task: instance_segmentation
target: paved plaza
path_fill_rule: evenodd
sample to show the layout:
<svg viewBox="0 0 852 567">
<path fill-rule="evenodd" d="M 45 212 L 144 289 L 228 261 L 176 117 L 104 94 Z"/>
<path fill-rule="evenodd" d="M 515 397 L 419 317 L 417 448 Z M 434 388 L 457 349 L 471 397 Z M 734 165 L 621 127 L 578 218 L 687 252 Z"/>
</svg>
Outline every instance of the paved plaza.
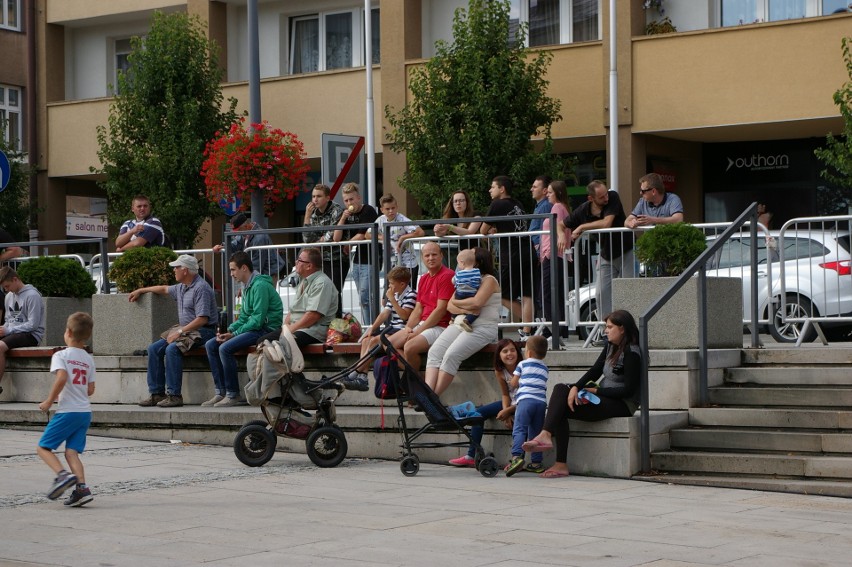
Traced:
<svg viewBox="0 0 852 567">
<path fill-rule="evenodd" d="M 708 565 L 753 566 L 849 565 L 852 554 L 852 500 L 835 498 L 659 484 L 637 481 L 583 477 L 547 480 L 525 473 L 488 479 L 471 470 L 424 464 L 416 477 L 403 477 L 396 462 L 349 459 L 336 469 L 317 469 L 304 455 L 279 453 L 264 467 L 252 469 L 239 464 L 230 448 L 92 437 L 83 459 L 95 500 L 86 507 L 71 509 L 43 497 L 53 476 L 33 453 L 40 432 L 0 429 L 0 566 L 113 566 L 198 565 L 253 567 L 290 565 L 367 566 L 431 566 L 526 565 L 687 567 Z"/>
</svg>

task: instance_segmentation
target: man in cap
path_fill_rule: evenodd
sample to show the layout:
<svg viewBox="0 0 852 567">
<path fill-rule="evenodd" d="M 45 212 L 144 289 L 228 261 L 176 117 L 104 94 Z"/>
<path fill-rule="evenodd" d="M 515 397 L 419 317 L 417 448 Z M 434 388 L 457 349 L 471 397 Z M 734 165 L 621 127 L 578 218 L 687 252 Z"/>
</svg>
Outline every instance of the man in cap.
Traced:
<svg viewBox="0 0 852 567">
<path fill-rule="evenodd" d="M 274 284 L 284 263 L 277 250 L 273 249 L 262 249 L 248 251 L 253 268 L 261 274 L 270 276 Z M 240 235 L 232 235 L 230 251 L 232 255 L 237 252 L 243 251 L 247 248 L 259 246 L 269 246 L 273 244 L 268 234 L 254 234 Z M 233 230 L 242 232 L 262 228 L 248 218 L 246 214 L 238 211 L 230 220 Z M 225 247 L 220 244 L 213 246 L 214 252 L 219 252 Z"/>
<path fill-rule="evenodd" d="M 182 383 L 183 355 L 195 345 L 204 343 L 215 336 L 218 319 L 218 310 L 213 289 L 198 273 L 198 260 L 192 256 L 182 255 L 168 265 L 173 267 L 177 284 L 169 286 L 164 285 L 141 288 L 130 293 L 129 301 L 134 302 L 144 293 L 153 293 L 170 296 L 177 301 L 179 324 L 165 331 L 158 340 L 148 347 L 148 359 L 147 380 L 150 397 L 141 402 L 139 406 L 179 407 L 184 404 L 181 393 Z"/>
</svg>

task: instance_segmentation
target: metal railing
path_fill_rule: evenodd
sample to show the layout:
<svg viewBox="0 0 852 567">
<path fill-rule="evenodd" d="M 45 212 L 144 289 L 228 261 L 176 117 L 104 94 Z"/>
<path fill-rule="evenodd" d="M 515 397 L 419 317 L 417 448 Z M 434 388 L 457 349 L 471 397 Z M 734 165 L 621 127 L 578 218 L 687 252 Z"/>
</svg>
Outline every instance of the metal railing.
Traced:
<svg viewBox="0 0 852 567">
<path fill-rule="evenodd" d="M 638 323 L 641 356 L 640 391 L 640 437 L 641 469 L 646 472 L 650 471 L 650 401 L 648 376 L 649 360 L 648 323 L 672 297 L 696 274 L 698 275 L 698 291 L 699 395 L 700 404 L 705 405 L 707 401 L 708 378 L 707 355 L 707 294 L 706 289 L 707 265 L 730 237 L 739 231 L 749 221 L 750 236 L 753 242 L 757 237 L 757 202 L 751 205 L 718 236 L 698 258 L 673 282 L 669 288 L 640 315 Z M 753 348 L 759 347 L 757 306 L 758 300 L 757 270 L 758 262 L 756 247 L 752 247 L 750 260 L 751 272 L 751 304 L 752 316 L 751 339 Z"/>
</svg>

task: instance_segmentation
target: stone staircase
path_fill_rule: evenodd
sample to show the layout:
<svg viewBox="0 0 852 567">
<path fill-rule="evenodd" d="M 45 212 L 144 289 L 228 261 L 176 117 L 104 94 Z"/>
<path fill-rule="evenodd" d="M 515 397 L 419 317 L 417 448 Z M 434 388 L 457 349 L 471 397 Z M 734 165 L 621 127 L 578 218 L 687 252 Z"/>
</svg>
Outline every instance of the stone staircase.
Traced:
<svg viewBox="0 0 852 567">
<path fill-rule="evenodd" d="M 653 453 L 651 461 L 655 474 L 646 478 L 663 482 L 720 486 L 852 497 L 852 356 L 852 348 L 801 348 L 797 349 L 742 350 L 742 366 L 728 369 L 723 374 L 722 383 L 709 389 L 708 406 L 689 409 L 689 426 L 670 431 L 670 449 Z"/>
</svg>

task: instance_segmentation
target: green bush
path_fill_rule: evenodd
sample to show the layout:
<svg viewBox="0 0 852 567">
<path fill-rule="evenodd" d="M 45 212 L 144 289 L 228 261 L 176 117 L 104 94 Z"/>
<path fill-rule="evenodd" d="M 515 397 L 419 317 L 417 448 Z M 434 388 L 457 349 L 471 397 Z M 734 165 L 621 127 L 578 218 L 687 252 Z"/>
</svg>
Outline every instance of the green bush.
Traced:
<svg viewBox="0 0 852 567">
<path fill-rule="evenodd" d="M 116 283 L 119 292 L 128 293 L 139 288 L 160 285 L 171 285 L 176 283 L 174 277 L 173 268 L 168 265 L 178 257 L 173 250 L 163 247 L 137 247 L 126 251 L 111 264 L 109 270 L 109 279 Z"/>
<path fill-rule="evenodd" d="M 661 276 L 678 276 L 706 249 L 706 238 L 700 229 L 690 224 L 682 223 L 658 225 L 645 233 L 636 241 L 636 255 L 639 260 L 644 263 L 652 275 Z"/>
<path fill-rule="evenodd" d="M 20 278 L 24 283 L 33 285 L 45 297 L 89 298 L 98 291 L 90 275 L 80 263 L 72 259 L 55 257 L 39 257 L 22 263 L 17 270 Z"/>
</svg>

